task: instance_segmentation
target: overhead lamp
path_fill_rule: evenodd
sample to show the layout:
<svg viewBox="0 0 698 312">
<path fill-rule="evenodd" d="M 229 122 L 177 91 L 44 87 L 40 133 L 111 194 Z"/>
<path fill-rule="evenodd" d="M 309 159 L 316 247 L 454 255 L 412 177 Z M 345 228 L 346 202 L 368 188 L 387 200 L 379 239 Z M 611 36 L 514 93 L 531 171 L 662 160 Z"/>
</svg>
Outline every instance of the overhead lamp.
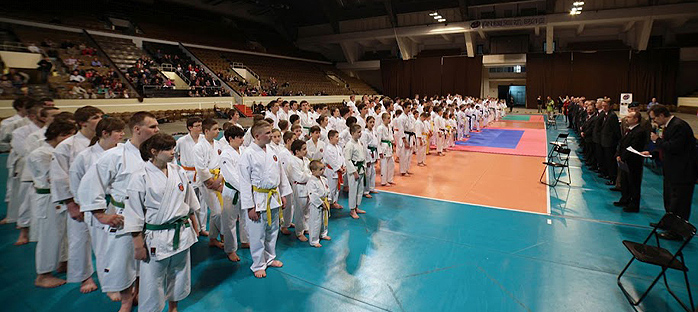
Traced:
<svg viewBox="0 0 698 312">
<path fill-rule="evenodd" d="M 573 5 L 576 6 L 583 6 L 585 3 L 582 1 L 576 1 L 578 2 L 574 2 Z"/>
<path fill-rule="evenodd" d="M 444 22 L 447 20 L 443 18 L 436 20 L 439 22 Z"/>
<path fill-rule="evenodd" d="M 429 16 L 433 16 L 431 17 L 438 15 L 438 13 L 437 12 L 436 12 L 429 13 Z"/>
<path fill-rule="evenodd" d="M 435 18 L 433 19 L 438 19 L 436 20 L 443 18 L 441 15 L 437 15 L 433 17 Z"/>
</svg>

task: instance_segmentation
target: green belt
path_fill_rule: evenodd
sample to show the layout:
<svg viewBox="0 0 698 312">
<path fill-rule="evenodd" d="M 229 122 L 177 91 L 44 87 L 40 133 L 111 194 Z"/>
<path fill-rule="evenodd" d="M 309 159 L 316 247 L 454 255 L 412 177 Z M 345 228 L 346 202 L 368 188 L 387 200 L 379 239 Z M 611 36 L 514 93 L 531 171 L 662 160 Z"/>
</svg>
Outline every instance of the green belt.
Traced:
<svg viewBox="0 0 698 312">
<path fill-rule="evenodd" d="M 110 203 L 114 206 L 118 208 L 125 208 L 125 204 L 123 202 L 119 202 L 113 199 L 114 198 L 110 196 L 112 195 L 107 194 L 106 196 L 107 206 Z"/>
<path fill-rule="evenodd" d="M 369 146 L 367 146 L 368 150 L 372 151 L 370 152 L 375 152 L 377 151 L 377 147 Z"/>
<path fill-rule="evenodd" d="M 37 194 L 51 194 L 50 189 L 46 188 L 35 188 Z"/>
<path fill-rule="evenodd" d="M 224 182 L 224 185 L 229 188 L 235 191 L 237 191 L 236 192 L 233 199 L 233 205 L 237 204 L 239 198 L 239 194 L 240 192 L 230 184 L 228 182 Z"/>
<path fill-rule="evenodd" d="M 157 225 L 151 224 L 145 224 L 145 229 L 154 231 L 163 230 L 168 230 L 173 229 L 175 230 L 173 242 L 173 247 L 176 251 L 178 249 L 180 241 L 180 230 L 182 225 L 185 225 L 186 227 L 190 227 L 189 220 L 187 216 L 182 217 L 164 224 Z"/>
<path fill-rule="evenodd" d="M 388 140 L 381 140 L 381 143 L 384 143 L 389 144 L 390 147 L 394 146 L 393 145 L 392 141 Z"/>
<path fill-rule="evenodd" d="M 357 171 L 357 173 L 363 171 L 361 170 L 365 170 L 364 163 L 366 162 L 362 161 L 352 161 L 353 165 L 356 167 Z"/>
</svg>

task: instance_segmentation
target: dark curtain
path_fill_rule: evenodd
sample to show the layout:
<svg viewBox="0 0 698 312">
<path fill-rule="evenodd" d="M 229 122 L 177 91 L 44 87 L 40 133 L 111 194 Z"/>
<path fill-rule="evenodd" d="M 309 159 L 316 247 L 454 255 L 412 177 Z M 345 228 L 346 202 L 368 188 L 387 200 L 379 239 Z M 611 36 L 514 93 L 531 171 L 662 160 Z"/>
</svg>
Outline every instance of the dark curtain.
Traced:
<svg viewBox="0 0 698 312">
<path fill-rule="evenodd" d="M 537 97 L 541 96 L 544 101 L 548 95 L 554 98 L 558 95 L 563 95 L 569 92 L 571 82 L 572 78 L 571 73 L 572 72 L 571 53 L 557 53 L 553 54 L 528 54 L 526 68 L 526 102 L 528 108 L 536 108 L 537 101 Z"/>
<path fill-rule="evenodd" d="M 634 101 L 645 103 L 650 101 L 652 97 L 656 97 L 659 103 L 676 104 L 676 85 L 680 59 L 679 54 L 679 49 L 663 49 L 659 50 L 644 51 L 632 54 L 630 62 L 629 83 L 628 92 L 632 92 Z"/>
<path fill-rule="evenodd" d="M 482 57 L 469 58 L 465 56 L 457 57 L 421 57 L 417 59 L 405 61 L 401 60 L 381 60 L 381 70 L 384 94 L 393 97 L 411 97 L 417 94 L 430 96 L 435 95 L 457 94 L 465 95 L 480 96 L 482 76 Z"/>
<path fill-rule="evenodd" d="M 568 95 L 583 95 L 589 98 L 597 98 L 608 96 L 615 103 L 620 102 L 620 93 L 627 92 L 628 88 L 629 55 L 629 50 L 622 51 L 601 51 L 593 53 L 584 53 L 574 52 L 572 55 L 572 62 L 571 83 L 569 91 L 550 95 L 555 97 Z"/>
</svg>

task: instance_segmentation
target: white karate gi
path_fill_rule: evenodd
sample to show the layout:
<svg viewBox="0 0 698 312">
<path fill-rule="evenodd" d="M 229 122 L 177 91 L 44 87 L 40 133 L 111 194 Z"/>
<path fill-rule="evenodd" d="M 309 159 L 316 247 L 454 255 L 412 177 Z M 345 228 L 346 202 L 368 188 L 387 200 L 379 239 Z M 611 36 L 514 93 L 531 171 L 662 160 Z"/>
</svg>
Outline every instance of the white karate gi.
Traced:
<svg viewBox="0 0 698 312">
<path fill-rule="evenodd" d="M 282 168 L 285 172 L 287 179 L 288 179 L 289 172 L 287 166 L 290 160 L 295 157 L 286 147 L 287 146 L 281 144 L 275 145 L 272 143 L 267 146 L 272 146 L 274 151 L 277 155 Z M 283 217 L 279 226 L 287 228 L 294 222 L 293 218 L 295 209 L 295 203 L 293 199 L 293 194 L 289 194 L 286 198 L 287 202 L 286 206 L 282 213 Z M 290 181 L 286 181 L 290 183 Z"/>
<path fill-rule="evenodd" d="M 318 177 L 312 176 L 308 181 L 306 186 L 308 194 L 310 215 L 309 220 L 309 242 L 311 245 L 318 244 L 321 237 L 327 236 L 328 232 L 328 227 L 326 226 L 323 218 L 329 218 L 329 211 L 323 211 L 323 199 L 327 200 L 329 204 L 330 189 L 326 177 L 322 176 Z"/>
<path fill-rule="evenodd" d="M 416 141 L 416 157 L 417 163 L 425 163 L 426 153 L 428 133 L 428 126 L 425 121 L 417 120 L 415 123 L 415 133 L 417 138 Z"/>
<path fill-rule="evenodd" d="M 395 140 L 397 157 L 399 158 L 399 170 L 401 174 L 407 173 L 407 162 L 403 161 L 405 156 L 406 145 L 403 141 L 403 138 L 407 139 L 405 133 L 404 133 L 408 117 L 404 113 L 393 120 L 392 126 L 394 130 L 394 134 Z"/>
<path fill-rule="evenodd" d="M 265 119 L 269 118 L 273 120 L 273 125 L 272 123 L 273 128 L 275 128 L 279 129 L 278 123 L 280 119 L 277 111 L 277 114 L 272 113 L 271 111 L 267 111 L 265 114 Z"/>
<path fill-rule="evenodd" d="M 395 164 L 392 156 L 393 136 L 390 129 L 383 124 L 378 126 L 376 131 L 376 135 L 379 142 L 378 148 L 378 152 L 380 156 L 381 166 L 381 185 L 385 185 L 388 183 L 393 181 L 394 171 Z"/>
<path fill-rule="evenodd" d="M 300 118 L 300 125 L 302 126 L 303 130 L 303 134 L 308 135 L 309 135 L 309 129 L 316 124 L 315 120 L 312 117 L 310 112 L 304 113 L 306 112 L 300 111 L 298 114 Z"/>
<path fill-rule="evenodd" d="M 132 174 L 142 172 L 145 164 L 138 149 L 130 140 L 124 144 L 119 145 L 104 152 L 100 158 L 87 170 L 78 187 L 77 197 L 81 212 L 104 211 L 108 214 L 123 214 L 126 199 L 128 183 Z M 96 230 L 103 229 L 107 234 L 92 236 L 93 244 L 98 247 L 93 247 L 96 254 L 98 278 L 103 292 L 118 292 L 124 290 L 133 285 L 138 273 L 137 263 L 134 257 L 134 249 L 131 234 L 120 229 L 108 227 L 95 219 L 92 223 Z M 112 198 L 107 206 L 107 193 Z"/>
<path fill-rule="evenodd" d="M 350 131 L 348 127 L 345 127 L 339 134 L 339 139 L 338 144 L 341 149 L 343 149 L 346 144 L 350 139 L 351 141 L 351 136 Z"/>
<path fill-rule="evenodd" d="M 269 264 L 276 258 L 275 246 L 279 228 L 279 213 L 278 209 L 281 205 L 281 196 L 291 195 L 291 188 L 286 177 L 285 171 L 281 166 L 278 157 L 274 151 L 268 147 L 263 149 L 254 143 L 241 154 L 239 165 L 240 177 L 241 206 L 245 215 L 245 219 L 250 240 L 250 251 L 253 262 L 251 268 L 253 272 L 266 269 Z M 260 218 L 256 221 L 250 220 L 248 212 L 249 208 L 259 212 Z M 259 189 L 277 190 L 271 194 L 253 190 L 254 186 Z"/>
<path fill-rule="evenodd" d="M 222 233 L 225 238 L 224 245 L 224 251 L 228 254 L 235 252 L 238 248 L 238 238 L 237 227 L 238 217 L 240 222 L 239 235 L 241 243 L 248 243 L 249 241 L 244 218 L 241 214 L 241 209 L 239 196 L 240 180 L 238 164 L 241 153 L 245 150 L 241 147 L 239 152 L 229 146 L 225 146 L 221 157 L 221 173 L 224 179 L 225 183 L 222 194 L 224 201 L 222 213 Z"/>
<path fill-rule="evenodd" d="M 37 149 L 45 143 L 45 132 L 48 126 L 45 126 L 29 134 L 25 140 L 25 150 L 29 153 Z M 36 195 L 31 188 L 28 192 L 29 204 L 31 213 L 31 219 L 29 229 L 30 242 L 37 242 L 38 236 L 38 229 L 37 225 L 38 221 L 37 216 L 34 212 L 35 208 L 35 199 Z M 21 181 L 32 181 L 32 175 L 27 163 L 25 161 L 25 167 L 21 175 Z M 67 260 L 67 246 L 61 249 L 63 260 Z"/>
<path fill-rule="evenodd" d="M 74 136 L 66 139 L 57 145 L 53 153 L 53 158 L 50 165 L 51 190 L 52 202 L 59 203 L 74 197 L 70 182 L 70 167 L 77 155 L 87 148 L 91 139 L 86 137 L 81 132 L 77 132 Z M 68 254 L 67 283 L 79 283 L 90 277 L 94 272 L 92 261 L 92 253 L 90 237 L 88 225 L 82 221 L 73 220 L 68 213 L 66 213 Z M 67 210 L 67 205 L 62 204 Z"/>
<path fill-rule="evenodd" d="M 339 175 L 337 171 L 344 167 L 344 161 L 343 152 L 341 148 L 337 145 L 328 144 L 325 148 L 323 156 L 323 162 L 326 166 L 324 174 L 328 181 L 330 189 L 330 195 L 328 199 L 331 204 L 337 202 L 339 195 Z"/>
<path fill-rule="evenodd" d="M 304 231 L 308 230 L 307 221 L 309 217 L 308 202 L 308 196 L 306 186 L 308 179 L 313 175 L 309 167 L 310 160 L 305 157 L 302 159 L 294 156 L 287 160 L 286 168 L 288 175 L 289 182 L 292 188 L 294 205 L 293 219 L 295 223 L 295 236 L 302 236 Z"/>
<path fill-rule="evenodd" d="M 12 132 L 12 138 L 11 143 L 12 149 L 15 153 L 14 175 L 20 183 L 16 191 L 13 190 L 13 196 L 10 203 L 11 205 L 16 204 L 18 213 L 17 218 L 17 227 L 26 228 L 30 226 L 32 220 L 33 192 L 31 192 L 32 186 L 32 181 L 31 176 L 24 173 L 26 158 L 32 150 L 27 149 L 27 137 L 32 133 L 40 129 L 36 124 L 30 122 Z"/>
<path fill-rule="evenodd" d="M 308 139 L 306 143 L 307 149 L 307 156 L 310 161 L 317 160 L 322 161 L 323 159 L 324 150 L 326 146 L 326 143 L 320 139 L 318 139 L 317 143 L 313 142 L 312 139 Z"/>
<path fill-rule="evenodd" d="M 343 153 L 347 170 L 347 176 L 349 188 L 348 200 L 350 209 L 358 208 L 361 203 L 363 195 L 365 180 L 365 166 L 366 160 L 365 153 L 366 147 L 362 144 L 360 140 L 354 140 L 352 139 L 345 145 Z M 358 179 L 354 177 L 354 173 L 358 173 Z"/>
<path fill-rule="evenodd" d="M 190 133 L 181 137 L 177 140 L 175 150 L 175 160 L 179 160 L 179 163 L 187 173 L 188 179 L 193 182 L 192 185 L 199 201 L 200 207 L 199 211 L 197 213 L 197 219 L 199 223 L 199 229 L 206 232 L 207 228 L 208 210 L 201 197 L 201 190 L 199 187 L 198 181 L 196 173 L 194 147 L 196 143 L 205 139 L 204 135 L 200 134 L 197 142 L 194 142 L 193 138 Z"/>
<path fill-rule="evenodd" d="M 222 142 L 215 140 L 211 144 L 204 138 L 199 140 L 194 147 L 194 167 L 196 168 L 197 180 L 195 183 L 199 188 L 201 196 L 201 200 L 210 211 L 209 239 L 218 239 L 221 229 L 221 214 L 222 210 L 221 203 L 219 196 L 223 196 L 218 191 L 209 189 L 203 183 L 215 176 L 210 171 L 220 170 L 220 156 L 223 150 Z M 198 221 L 205 224 L 206 219 Z"/>
<path fill-rule="evenodd" d="M 65 235 L 66 225 L 64 221 L 66 212 L 62 206 L 54 204 L 51 200 L 49 170 L 52 154 L 54 148 L 45 142 L 27 156 L 27 169 L 31 174 L 33 182 L 33 187 L 34 213 L 37 219 L 36 226 L 37 231 L 36 262 L 36 268 L 37 274 L 51 273 L 57 268 L 62 259 L 60 257 L 61 242 Z"/>
<path fill-rule="evenodd" d="M 147 162 L 140 172 L 132 174 L 128 185 L 126 207 L 124 211 L 124 231 L 128 233 L 143 233 L 148 259 L 140 262 L 139 311 L 163 311 L 166 301 L 180 301 L 187 297 L 191 289 L 191 263 L 189 249 L 197 240 L 197 235 L 190 223 L 189 214 L 195 214 L 199 207 L 198 200 L 184 169 L 174 163 L 167 163 L 167 176 L 151 162 Z M 147 227 L 174 223 L 172 229 L 151 230 Z"/>
<path fill-rule="evenodd" d="M 365 176 L 366 182 L 366 186 L 364 190 L 364 194 L 367 194 L 371 191 L 375 191 L 376 163 L 379 159 L 378 150 L 378 146 L 379 142 L 377 138 L 374 130 L 364 129 L 362 132 L 361 142 L 366 148 L 366 162 L 365 166 L 366 170 Z"/>
<path fill-rule="evenodd" d="M 25 125 L 30 122 L 28 118 L 15 115 L 0 122 L 0 140 L 5 147 L 4 148 L 10 149 L 7 161 L 8 175 L 6 187 L 6 193 L 5 200 L 7 203 L 7 211 L 6 218 L 9 224 L 17 221 L 19 210 L 19 204 L 22 202 L 17 200 L 12 200 L 16 193 L 19 189 L 20 181 L 19 177 L 15 175 L 15 167 L 17 160 L 17 154 L 15 150 L 11 149 L 12 132 L 16 129 Z"/>
</svg>

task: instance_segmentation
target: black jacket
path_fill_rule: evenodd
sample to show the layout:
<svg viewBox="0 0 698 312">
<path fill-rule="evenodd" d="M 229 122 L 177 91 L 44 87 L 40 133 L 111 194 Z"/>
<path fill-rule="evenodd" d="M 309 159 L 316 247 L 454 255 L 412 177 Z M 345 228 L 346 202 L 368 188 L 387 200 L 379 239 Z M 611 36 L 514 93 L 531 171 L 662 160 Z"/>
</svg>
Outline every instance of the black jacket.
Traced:
<svg viewBox="0 0 698 312">
<path fill-rule="evenodd" d="M 614 111 L 609 111 L 602 122 L 601 127 L 601 142 L 600 142 L 603 147 L 616 147 L 621 137 L 621 132 L 619 120 L 617 116 Z"/>
<path fill-rule="evenodd" d="M 631 152 L 627 151 L 627 148 L 631 146 L 638 151 L 643 151 L 646 144 L 647 144 L 649 137 L 649 132 L 638 124 L 624 136 L 620 141 L 616 155 L 616 156 L 620 156 L 622 161 L 627 163 L 630 166 L 634 165 L 637 166 L 641 166 L 643 161 L 644 157 Z"/>
<path fill-rule="evenodd" d="M 601 131 L 604 119 L 605 119 L 605 112 L 601 111 L 597 113 L 597 117 L 594 123 L 592 131 L 593 135 L 593 142 L 596 143 L 601 144 Z"/>
<path fill-rule="evenodd" d="M 584 134 L 584 141 L 589 143 L 593 142 L 593 133 L 594 127 L 598 118 L 598 114 L 593 114 L 585 121 L 584 122 L 581 127 L 581 130 Z"/>
<path fill-rule="evenodd" d="M 668 182 L 675 183 L 695 183 L 698 178 L 698 158 L 696 150 L 696 141 L 692 130 L 689 124 L 677 117 L 673 117 L 666 127 L 663 132 L 663 138 L 657 140 L 656 143 L 657 148 L 662 150 L 663 154 L 663 171 L 664 177 Z"/>
</svg>

